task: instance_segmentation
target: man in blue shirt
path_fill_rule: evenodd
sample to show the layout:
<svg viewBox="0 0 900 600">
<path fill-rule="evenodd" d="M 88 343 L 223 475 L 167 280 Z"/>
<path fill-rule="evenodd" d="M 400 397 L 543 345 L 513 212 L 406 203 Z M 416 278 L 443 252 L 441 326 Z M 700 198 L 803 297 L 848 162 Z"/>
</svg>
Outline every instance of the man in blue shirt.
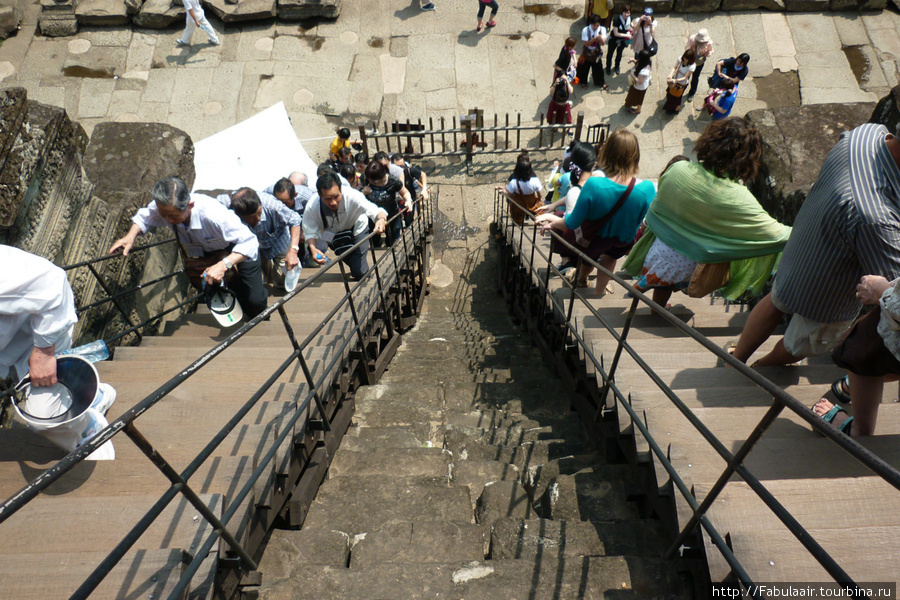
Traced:
<svg viewBox="0 0 900 600">
<path fill-rule="evenodd" d="M 231 209 L 256 236 L 259 242 L 259 248 L 262 270 L 265 277 L 272 284 L 283 288 L 286 271 L 299 266 L 298 254 L 301 235 L 301 216 L 296 212 L 289 209 L 280 201 L 265 193 L 261 196 L 251 188 L 243 187 L 232 194 L 230 204 Z"/>
</svg>

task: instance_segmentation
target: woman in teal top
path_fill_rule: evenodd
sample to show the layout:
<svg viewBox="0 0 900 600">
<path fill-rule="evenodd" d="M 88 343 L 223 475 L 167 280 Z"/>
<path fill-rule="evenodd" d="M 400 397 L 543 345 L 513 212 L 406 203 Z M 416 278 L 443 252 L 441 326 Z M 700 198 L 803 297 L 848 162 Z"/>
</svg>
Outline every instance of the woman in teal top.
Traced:
<svg viewBox="0 0 900 600">
<path fill-rule="evenodd" d="M 636 180 L 640 157 L 639 143 L 633 133 L 621 127 L 612 133 L 601 149 L 598 162 L 606 177 L 590 177 L 584 185 L 572 211 L 563 218 L 552 215 L 541 215 L 536 220 L 544 233 L 550 228 L 560 232 L 565 240 L 609 271 L 614 271 L 617 259 L 627 254 L 634 242 L 635 235 L 655 195 L 655 188 L 651 182 Z M 576 275 L 576 287 L 587 287 L 587 277 L 594 268 L 588 264 L 582 264 Z M 575 253 L 555 238 L 551 243 L 551 249 L 562 256 L 576 260 Z M 609 277 L 601 272 L 597 278 L 595 295 L 603 297 Z"/>
<path fill-rule="evenodd" d="M 759 294 L 775 268 L 792 229 L 776 221 L 762 208 L 749 190 L 740 181 L 754 180 L 758 171 L 762 150 L 761 137 L 752 123 L 742 118 L 730 118 L 711 123 L 697 141 L 695 149 L 699 162 L 684 161 L 673 164 L 660 177 L 658 194 L 646 218 L 647 229 L 622 266 L 631 276 L 637 278 L 636 288 L 643 291 L 653 288 L 653 300 L 664 307 L 673 290 L 686 288 L 697 265 L 729 262 L 729 280 L 720 292 L 732 301 L 748 291 Z"/>
</svg>

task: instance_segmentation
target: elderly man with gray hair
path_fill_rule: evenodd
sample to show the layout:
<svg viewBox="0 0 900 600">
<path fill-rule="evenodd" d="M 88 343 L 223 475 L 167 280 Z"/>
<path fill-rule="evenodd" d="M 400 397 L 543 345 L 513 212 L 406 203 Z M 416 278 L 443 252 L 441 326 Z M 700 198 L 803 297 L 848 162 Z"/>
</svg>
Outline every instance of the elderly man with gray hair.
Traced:
<svg viewBox="0 0 900 600">
<path fill-rule="evenodd" d="M 251 319 L 266 308 L 268 294 L 262 282 L 258 239 L 237 215 L 212 198 L 198 194 L 191 194 L 183 181 L 176 177 L 169 177 L 158 181 L 153 190 L 151 203 L 138 211 L 132 220 L 133 224 L 127 234 L 112 245 L 110 253 L 122 249 L 124 255 L 128 254 L 138 236 L 153 228 L 169 225 L 174 232 L 186 255 L 186 270 L 193 285 L 199 290 L 203 281 L 214 285 L 226 281 L 240 303 L 246 318 Z"/>
</svg>

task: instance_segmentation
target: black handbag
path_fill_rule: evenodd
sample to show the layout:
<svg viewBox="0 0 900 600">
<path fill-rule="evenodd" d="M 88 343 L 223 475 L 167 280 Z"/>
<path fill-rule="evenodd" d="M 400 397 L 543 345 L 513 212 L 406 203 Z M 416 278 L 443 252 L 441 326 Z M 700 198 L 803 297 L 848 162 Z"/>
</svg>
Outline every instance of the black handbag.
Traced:
<svg viewBox="0 0 900 600">
<path fill-rule="evenodd" d="M 335 233 L 329 245 L 338 257 L 348 251 L 355 243 L 355 236 L 352 228 Z M 324 228 L 327 222 L 325 212 L 325 208 L 320 199 L 320 214 L 323 226 Z"/>
</svg>

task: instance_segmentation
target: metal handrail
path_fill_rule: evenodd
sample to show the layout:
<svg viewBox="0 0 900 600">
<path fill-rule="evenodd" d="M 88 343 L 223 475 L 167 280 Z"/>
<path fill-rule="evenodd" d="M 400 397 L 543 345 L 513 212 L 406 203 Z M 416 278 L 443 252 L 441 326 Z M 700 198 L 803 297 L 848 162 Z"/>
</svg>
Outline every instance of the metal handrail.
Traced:
<svg viewBox="0 0 900 600">
<path fill-rule="evenodd" d="M 314 400 L 327 429 L 327 416 L 317 394 L 354 339 L 353 334 L 360 333 L 375 307 L 371 301 L 360 316 L 353 307 L 354 326 L 314 385 L 302 353 L 326 324 L 321 322 L 300 344 L 296 340 L 283 306 L 338 265 L 344 276 L 343 258 L 374 237 L 374 232 L 364 237 L 345 252 L 193 362 L 75 450 L 71 452 L 0 505 L 0 525 L 102 445 L 123 431 L 170 481 L 171 486 L 80 586 L 70 598 L 87 598 L 171 501 L 181 494 L 198 510 L 213 530 L 180 579 L 170 598 L 179 598 L 217 539 L 221 536 L 242 561 L 241 569 L 256 569 L 256 563 L 226 527 L 287 436 L 293 433 L 293 427 Z M 181 473 L 177 473 L 136 427 L 135 420 L 266 319 L 278 311 L 294 349 L 266 381 L 229 420 Z M 304 401 L 300 404 L 279 436 L 221 518 L 215 517 L 188 484 L 189 479 L 296 359 L 301 363 L 309 387 Z M 401 239 L 405 249 L 402 259 L 404 269 L 408 267 L 411 256 L 421 253 L 433 222 L 433 206 L 437 198 L 436 190 L 429 202 L 417 201 L 413 206 L 416 216 L 411 227 L 403 228 L 391 251 L 374 260 L 374 266 L 351 288 L 344 279 L 346 292 L 329 314 L 329 320 L 347 305 L 353 306 L 353 295 L 377 278 L 382 301 L 384 289 L 400 277 L 400 268 L 394 268 L 388 281 L 382 281 L 379 265 L 391 258 L 395 267 L 399 267 L 394 248 Z M 71 267 L 86 266 L 116 257 L 99 257 Z M 398 214 L 387 221 L 388 225 L 404 215 Z M 407 237 L 414 242 L 411 251 L 407 246 Z M 295 402 L 302 391 L 298 385 Z"/>
<path fill-rule="evenodd" d="M 585 255 L 581 249 L 571 245 L 560 235 L 551 230 L 551 236 L 584 262 L 592 266 L 634 296 L 621 334 L 585 299 L 581 298 L 582 303 L 616 340 L 617 346 L 612 366 L 608 371 L 593 353 L 591 346 L 576 329 L 571 318 L 576 295 L 574 284 L 562 279 L 571 291 L 565 324 L 566 330 L 600 374 L 603 382 L 600 398 L 610 391 L 648 441 L 651 448 L 692 510 L 692 517 L 682 529 L 667 552 L 667 557 L 671 559 L 698 525 L 706 531 L 742 584 L 749 591 L 753 583 L 738 560 L 707 518 L 706 513 L 734 473 L 740 476 L 775 515 L 837 582 L 853 586 L 857 585 L 793 516 L 744 465 L 743 461 L 784 408 L 788 408 L 830 440 L 896 489 L 900 489 L 900 472 L 868 449 L 812 413 L 805 405 L 761 374 L 733 357 L 697 331 L 677 318 L 630 284 Z M 732 454 L 722 443 L 626 341 L 637 308 L 643 302 L 663 318 L 773 397 L 773 404 L 738 450 Z M 728 464 L 702 503 L 698 503 L 654 438 L 631 406 L 630 395 L 626 397 L 615 384 L 615 370 L 622 351 L 626 352 L 724 460 Z M 528 262 L 529 276 L 537 275 L 535 254 L 547 260 L 545 278 L 534 277 L 538 287 L 554 308 L 563 312 L 563 307 L 549 290 L 550 272 L 560 273 L 552 263 L 553 247 L 546 253 L 537 244 L 537 227 L 532 227 L 531 256 Z M 524 256 L 525 225 L 515 224 L 503 208 L 506 204 L 515 205 L 533 221 L 524 206 L 504 196 L 498 191 L 495 196 L 494 211 L 495 223 L 500 223 L 505 239 L 515 243 L 515 228 L 519 229 L 518 251 Z"/>
<path fill-rule="evenodd" d="M 85 305 L 75 308 L 80 317 L 87 312 L 111 303 L 129 327 L 125 330 L 105 341 L 106 345 L 110 346 L 127 335 L 134 333 L 141 339 L 143 329 L 150 324 L 173 312 L 194 302 L 199 299 L 200 295 L 194 296 L 169 309 L 152 316 L 137 324 L 133 323 L 127 311 L 119 302 L 122 298 L 132 295 L 140 290 L 155 284 L 170 280 L 185 272 L 183 268 L 167 274 L 148 282 L 144 282 L 118 292 L 113 293 L 105 280 L 94 266 L 112 260 L 124 258 L 125 254 L 118 253 L 101 256 L 62 267 L 64 271 L 74 271 L 80 268 L 87 268 L 107 296 Z M 145 252 L 152 248 L 175 243 L 175 237 L 133 247 L 128 255 L 134 255 Z"/>
</svg>

